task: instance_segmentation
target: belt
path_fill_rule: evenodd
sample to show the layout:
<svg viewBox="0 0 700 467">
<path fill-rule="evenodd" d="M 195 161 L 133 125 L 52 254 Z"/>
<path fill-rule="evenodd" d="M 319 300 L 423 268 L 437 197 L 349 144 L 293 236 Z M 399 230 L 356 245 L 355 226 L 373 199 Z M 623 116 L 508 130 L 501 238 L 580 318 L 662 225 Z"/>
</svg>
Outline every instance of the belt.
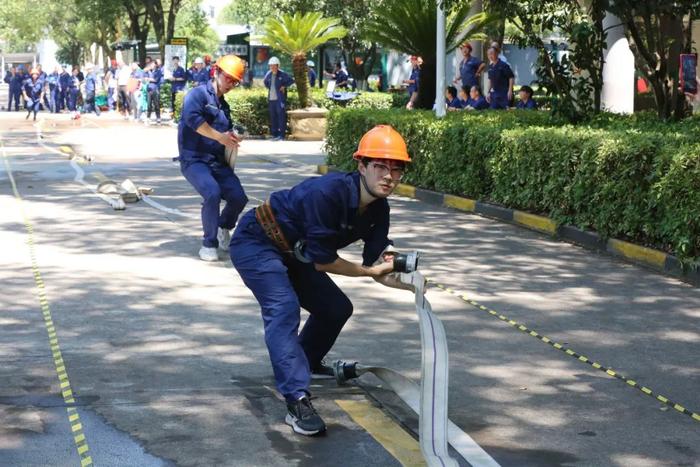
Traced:
<svg viewBox="0 0 700 467">
<path fill-rule="evenodd" d="M 269 199 L 262 204 L 255 208 L 255 213 L 256 219 L 268 238 L 276 245 L 278 249 L 284 253 L 291 255 L 294 253 L 293 252 L 289 245 L 289 244 L 277 222 L 270 204 Z"/>
</svg>

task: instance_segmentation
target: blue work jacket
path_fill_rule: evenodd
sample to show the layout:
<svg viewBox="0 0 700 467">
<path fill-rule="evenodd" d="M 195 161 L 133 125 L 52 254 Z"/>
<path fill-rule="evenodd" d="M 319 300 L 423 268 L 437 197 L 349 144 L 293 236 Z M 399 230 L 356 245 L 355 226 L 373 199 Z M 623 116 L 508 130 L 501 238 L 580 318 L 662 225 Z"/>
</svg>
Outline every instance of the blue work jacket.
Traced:
<svg viewBox="0 0 700 467">
<path fill-rule="evenodd" d="M 191 82 L 194 87 L 202 86 L 209 82 L 209 72 L 205 67 L 198 71 L 193 68 L 187 71 L 187 81 Z"/>
<path fill-rule="evenodd" d="M 92 93 L 94 94 L 96 90 L 96 76 L 94 72 L 89 72 L 85 78 L 85 92 L 88 93 Z"/>
<path fill-rule="evenodd" d="M 483 110 L 489 108 L 489 104 L 483 96 L 479 96 L 479 98 L 475 100 L 470 97 L 467 100 L 465 106 L 469 106 L 476 110 Z"/>
<path fill-rule="evenodd" d="M 294 83 L 294 79 L 288 74 L 282 70 L 278 70 L 275 82 L 275 89 L 277 93 L 277 100 L 285 104 L 286 100 L 286 89 Z M 271 85 L 272 79 L 272 72 L 268 71 L 264 78 L 264 84 L 268 90 L 268 100 L 270 95 L 269 90 Z M 285 92 L 281 92 L 279 88 L 283 86 L 285 87 Z"/>
<path fill-rule="evenodd" d="M 528 99 L 527 104 L 522 101 L 518 101 L 516 104 L 516 108 L 519 109 L 527 109 L 534 110 L 538 107 L 536 102 L 535 102 L 532 98 Z"/>
<path fill-rule="evenodd" d="M 359 172 L 343 173 L 338 172 L 308 179 L 290 189 L 274 192 L 270 197 L 270 202 L 277 221 L 289 244 L 293 246 L 301 239 L 305 244 L 304 255 L 309 261 L 319 264 L 333 263 L 338 257 L 337 251 L 361 239 L 364 240 L 363 265 L 370 266 L 377 260 L 382 252 L 391 242 L 388 238 L 390 210 L 386 199 L 378 199 L 370 204 L 362 214 L 358 214 L 361 181 Z"/>
<path fill-rule="evenodd" d="M 491 94 L 497 97 L 506 97 L 509 89 L 509 80 L 514 77 L 511 67 L 500 59 L 494 64 L 490 64 L 488 70 L 488 76 L 491 81 Z"/>
<path fill-rule="evenodd" d="M 66 90 L 70 87 L 72 86 L 73 80 L 73 79 L 70 73 L 64 71 L 64 72 L 59 75 L 59 84 L 61 91 Z"/>
<path fill-rule="evenodd" d="M 463 106 L 462 101 L 458 98 L 456 97 L 451 100 L 445 99 L 446 100 L 446 104 L 448 108 L 452 108 L 459 109 L 463 108 Z"/>
<path fill-rule="evenodd" d="M 181 117 L 178 127 L 178 146 L 181 165 L 186 168 L 194 162 L 203 162 L 209 164 L 224 161 L 225 146 L 214 140 L 201 135 L 195 130 L 205 122 L 213 128 L 221 132 L 231 131 L 232 126 L 230 114 L 230 108 L 223 97 L 218 98 L 211 82 L 203 86 L 199 86 L 188 92 L 185 96 Z"/>
<path fill-rule="evenodd" d="M 161 67 L 158 67 L 153 70 L 147 71 L 146 75 L 149 80 L 148 85 L 148 91 L 154 91 L 159 90 L 164 80 L 163 75 L 163 71 Z M 150 81 L 151 79 L 156 81 Z"/>
<path fill-rule="evenodd" d="M 172 73 L 172 77 L 180 79 L 181 78 L 187 78 L 187 74 L 182 66 L 178 66 Z M 185 81 L 172 81 L 171 88 L 173 93 L 181 91 L 185 88 Z"/>
<path fill-rule="evenodd" d="M 309 69 L 308 72 L 308 78 L 310 87 L 315 87 L 316 81 L 317 76 L 315 71 L 313 69 Z"/>
<path fill-rule="evenodd" d="M 482 61 L 478 58 L 471 55 L 468 59 L 464 60 L 464 58 L 460 64 L 460 75 L 462 83 L 462 86 L 467 86 L 467 89 L 471 89 L 472 86 L 479 85 L 477 76 L 476 75 L 478 70 L 482 63 Z"/>
<path fill-rule="evenodd" d="M 408 84 L 407 91 L 410 97 L 413 93 L 418 91 L 419 82 L 420 68 L 417 67 L 412 69 L 411 76 L 410 74 L 409 80 L 414 80 L 414 84 Z"/>
<path fill-rule="evenodd" d="M 24 90 L 28 97 L 33 100 L 39 99 L 42 93 L 45 84 L 40 78 L 34 81 L 30 78 L 29 80 L 25 81 Z"/>
</svg>

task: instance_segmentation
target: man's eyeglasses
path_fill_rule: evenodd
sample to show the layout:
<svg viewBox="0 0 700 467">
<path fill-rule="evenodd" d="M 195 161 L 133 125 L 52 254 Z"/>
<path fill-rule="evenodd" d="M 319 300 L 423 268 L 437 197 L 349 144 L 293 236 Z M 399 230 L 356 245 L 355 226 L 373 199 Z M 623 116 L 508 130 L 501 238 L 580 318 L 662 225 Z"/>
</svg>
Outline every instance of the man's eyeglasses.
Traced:
<svg viewBox="0 0 700 467">
<path fill-rule="evenodd" d="M 230 76 L 225 73 L 220 73 L 220 74 L 224 79 L 225 82 L 232 87 L 236 87 L 240 85 L 240 81 Z"/>
<path fill-rule="evenodd" d="M 387 174 L 391 174 L 391 178 L 395 180 L 401 180 L 404 174 L 404 167 L 398 166 L 390 167 L 385 164 L 380 163 L 376 162 L 373 162 L 369 165 L 372 165 L 378 173 L 379 176 L 382 177 L 386 176 Z"/>
</svg>

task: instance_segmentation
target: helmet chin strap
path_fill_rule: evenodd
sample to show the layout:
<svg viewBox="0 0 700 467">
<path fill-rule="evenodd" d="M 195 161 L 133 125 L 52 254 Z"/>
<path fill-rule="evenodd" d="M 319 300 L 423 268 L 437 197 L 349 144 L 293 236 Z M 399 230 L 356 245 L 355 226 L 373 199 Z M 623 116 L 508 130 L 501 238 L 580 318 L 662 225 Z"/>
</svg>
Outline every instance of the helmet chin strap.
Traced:
<svg viewBox="0 0 700 467">
<path fill-rule="evenodd" d="M 381 198 L 381 197 L 371 190 L 367 183 L 366 178 L 364 175 L 360 174 L 360 177 L 363 185 L 365 189 L 373 198 L 377 199 Z"/>
</svg>

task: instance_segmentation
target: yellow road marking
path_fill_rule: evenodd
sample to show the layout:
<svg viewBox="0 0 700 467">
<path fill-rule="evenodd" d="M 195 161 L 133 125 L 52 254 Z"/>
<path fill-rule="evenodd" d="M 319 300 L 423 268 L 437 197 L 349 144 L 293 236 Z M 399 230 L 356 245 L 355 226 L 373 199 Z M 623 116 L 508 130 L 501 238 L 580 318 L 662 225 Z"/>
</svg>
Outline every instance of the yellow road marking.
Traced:
<svg viewBox="0 0 700 467">
<path fill-rule="evenodd" d="M 666 260 L 667 254 L 660 251 L 637 245 L 624 241 L 613 239 L 608 239 L 608 247 L 618 254 L 628 259 L 652 265 L 658 268 L 663 268 Z"/>
<path fill-rule="evenodd" d="M 530 228 L 539 231 L 554 235 L 557 229 L 557 224 L 549 218 L 523 212 L 514 209 L 513 214 L 513 218 L 516 223 Z"/>
<path fill-rule="evenodd" d="M 455 208 L 462 211 L 473 212 L 475 211 L 476 202 L 475 200 L 452 195 L 445 194 L 443 198 L 443 204 L 447 207 Z"/>
<path fill-rule="evenodd" d="M 82 467 L 93 465 L 92 457 L 88 455 L 89 448 L 85 438 L 79 415 L 73 406 L 75 402 L 61 352 L 46 293 L 45 286 L 39 270 L 35 247 L 34 228 L 24 209 L 23 201 L 16 184 L 9 161 L 4 149 L 4 144 L 0 138 L 0 147 L 8 176 L 24 222 L 27 233 L 27 241 L 32 271 L 37 289 L 37 295 L 42 313 L 51 351 L 53 356 L 60 387 L 68 415 L 74 437 L 76 449 L 81 462 Z M 79 445 L 78 438 L 85 442 Z"/>
<path fill-rule="evenodd" d="M 336 400 L 335 402 L 346 412 L 350 415 L 354 422 L 362 427 L 404 466 L 416 467 L 426 465 L 417 441 L 379 409 L 367 401 L 349 400 Z"/>
</svg>

